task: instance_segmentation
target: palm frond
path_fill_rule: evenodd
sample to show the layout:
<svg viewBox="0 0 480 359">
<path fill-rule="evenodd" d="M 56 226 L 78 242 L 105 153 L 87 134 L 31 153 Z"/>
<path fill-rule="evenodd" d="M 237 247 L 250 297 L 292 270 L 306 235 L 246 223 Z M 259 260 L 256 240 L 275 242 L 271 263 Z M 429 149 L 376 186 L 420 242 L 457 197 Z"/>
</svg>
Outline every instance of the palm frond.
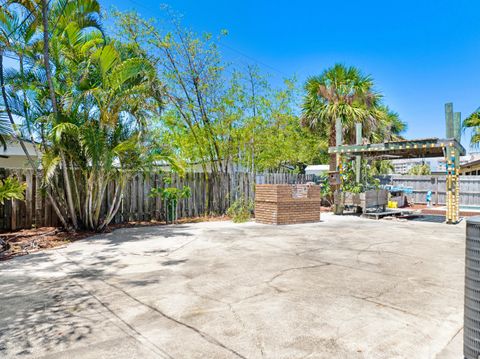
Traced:
<svg viewBox="0 0 480 359">
<path fill-rule="evenodd" d="M 59 166 L 61 160 L 59 156 L 52 151 L 45 151 L 42 156 L 42 166 L 44 174 L 43 180 L 44 184 L 49 184 L 53 178 Z"/>
</svg>

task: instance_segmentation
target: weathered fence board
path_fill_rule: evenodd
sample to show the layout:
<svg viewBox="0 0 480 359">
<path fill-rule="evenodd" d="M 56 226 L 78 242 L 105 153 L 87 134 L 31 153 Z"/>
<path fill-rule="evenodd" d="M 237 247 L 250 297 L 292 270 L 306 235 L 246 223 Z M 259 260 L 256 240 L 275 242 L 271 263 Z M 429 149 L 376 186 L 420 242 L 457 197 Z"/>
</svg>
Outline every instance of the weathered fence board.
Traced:
<svg viewBox="0 0 480 359">
<path fill-rule="evenodd" d="M 300 175 L 284 173 L 273 174 L 229 173 L 212 176 L 208 176 L 209 187 L 205 177 L 202 173 L 188 173 L 183 177 L 172 175 L 172 183 L 165 185 L 162 173 L 138 173 L 130 179 L 125 188 L 121 201 L 120 209 L 113 219 L 113 223 L 118 223 L 137 220 L 165 220 L 165 203 L 158 197 L 150 197 L 151 188 L 162 187 L 178 187 L 189 186 L 191 190 L 191 197 L 180 200 L 178 206 L 178 218 L 202 216 L 207 212 L 207 203 L 209 203 L 208 213 L 224 214 L 230 205 L 237 199 L 242 197 L 254 201 L 254 193 L 255 183 L 270 184 L 280 184 L 287 183 L 292 184 L 313 181 L 313 175 Z M 27 183 L 27 189 L 25 195 L 25 201 L 6 201 L 4 205 L 0 205 L 0 230 L 13 230 L 25 228 L 48 226 L 58 226 L 60 223 L 50 203 L 41 187 L 41 179 L 37 179 L 31 170 L 12 170 L 0 169 L 0 178 L 4 178 L 10 175 L 16 176 Z M 107 187 L 101 209 L 101 213 L 105 216 L 114 197 L 116 182 L 112 181 Z"/>
<path fill-rule="evenodd" d="M 426 203 L 426 195 L 428 191 L 432 191 L 433 204 L 437 204 L 439 205 L 446 204 L 446 176 L 427 175 L 419 176 L 393 175 L 380 176 L 381 184 L 391 184 L 395 186 L 413 187 L 412 201 L 415 203 Z M 480 176 L 459 176 L 460 188 L 460 205 L 480 206 Z"/>
</svg>

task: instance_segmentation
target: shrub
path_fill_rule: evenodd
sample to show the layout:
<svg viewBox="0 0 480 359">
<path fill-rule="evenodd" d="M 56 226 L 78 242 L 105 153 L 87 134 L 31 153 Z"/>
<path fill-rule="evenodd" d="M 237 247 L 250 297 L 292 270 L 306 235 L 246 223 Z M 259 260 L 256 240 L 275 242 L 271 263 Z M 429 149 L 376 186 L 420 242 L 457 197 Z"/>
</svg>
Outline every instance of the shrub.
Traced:
<svg viewBox="0 0 480 359">
<path fill-rule="evenodd" d="M 21 183 L 17 178 L 13 177 L 8 177 L 5 179 L 0 181 L 0 204 L 3 205 L 5 200 L 15 199 L 22 200 L 24 199 L 24 193 L 27 187 L 26 183 Z"/>
<path fill-rule="evenodd" d="M 233 222 L 238 223 L 246 222 L 251 218 L 253 211 L 253 201 L 248 201 L 244 198 L 239 198 L 231 205 L 227 211 L 227 215 L 232 218 Z"/>
<path fill-rule="evenodd" d="M 160 188 L 153 188 L 150 193 L 150 196 L 153 197 L 159 196 L 165 201 L 166 205 L 165 212 L 166 210 L 166 222 L 176 222 L 177 218 L 177 209 L 178 201 L 185 198 L 189 198 L 191 194 L 191 188 L 185 185 L 182 189 L 174 187 Z M 169 182 L 166 181 L 166 183 L 171 183 Z"/>
</svg>

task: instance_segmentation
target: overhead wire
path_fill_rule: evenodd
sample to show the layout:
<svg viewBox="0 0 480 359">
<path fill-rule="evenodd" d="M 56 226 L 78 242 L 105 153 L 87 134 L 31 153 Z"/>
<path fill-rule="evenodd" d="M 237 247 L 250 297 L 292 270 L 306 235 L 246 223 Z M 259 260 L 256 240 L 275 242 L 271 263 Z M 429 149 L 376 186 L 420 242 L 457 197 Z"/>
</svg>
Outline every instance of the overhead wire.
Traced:
<svg viewBox="0 0 480 359">
<path fill-rule="evenodd" d="M 283 76 L 287 77 L 289 76 L 282 71 L 266 63 L 255 58 L 254 57 L 243 52 L 230 45 L 228 45 L 222 42 L 217 40 L 216 42 L 219 46 L 223 47 L 240 55 L 262 66 L 274 71 Z M 135 5 L 139 6 L 152 13 L 154 13 L 158 11 L 154 9 L 141 3 L 136 1 L 137 0 L 127 0 L 130 2 Z"/>
</svg>

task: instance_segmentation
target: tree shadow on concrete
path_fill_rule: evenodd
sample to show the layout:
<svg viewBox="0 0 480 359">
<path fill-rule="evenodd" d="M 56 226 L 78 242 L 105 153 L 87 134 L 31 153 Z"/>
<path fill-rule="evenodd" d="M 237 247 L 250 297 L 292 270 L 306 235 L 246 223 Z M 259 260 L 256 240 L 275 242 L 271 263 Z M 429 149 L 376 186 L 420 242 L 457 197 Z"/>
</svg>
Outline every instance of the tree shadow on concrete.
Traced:
<svg viewBox="0 0 480 359">
<path fill-rule="evenodd" d="M 127 282 L 130 286 L 139 287 L 158 286 L 171 271 L 168 267 L 181 265 L 189 259 L 170 259 L 166 257 L 171 249 L 175 250 L 189 243 L 177 243 L 175 237 L 188 237 L 193 235 L 185 231 L 189 226 L 180 225 L 168 227 L 152 227 L 121 229 L 121 233 L 104 234 L 81 240 L 96 243 L 106 240 L 106 245 L 88 255 L 88 261 L 82 261 L 85 255 L 84 250 L 45 251 L 3 262 L 0 266 L 0 344 L 0 357 L 21 356 L 34 357 L 69 349 L 80 345 L 85 338 L 95 338 L 99 329 L 105 328 L 109 314 L 108 303 L 100 302 L 87 288 L 86 283 L 96 281 Z M 128 266 L 122 261 L 118 253 L 111 255 L 112 248 L 127 242 L 138 241 L 140 247 L 142 240 L 154 239 L 160 241 L 170 238 L 167 248 L 150 250 L 144 254 L 150 256 L 158 255 L 162 259 L 157 270 L 137 274 L 124 278 L 116 276 L 116 272 Z"/>
<path fill-rule="evenodd" d="M 67 276 L 63 275 L 62 267 L 72 265 L 67 261 L 60 263 L 56 261 L 52 252 L 42 252 L 4 262 L 0 269 L 2 273 L 0 277 L 0 341 L 0 357 L 11 356 L 26 356 L 35 357 L 67 349 L 89 337 L 95 336 L 94 327 L 98 330 L 99 324 L 105 322 L 105 307 L 78 283 L 106 276 L 100 265 L 95 265 L 87 270 L 78 269 L 73 271 L 69 270 Z M 99 261 L 105 268 L 118 265 L 117 261 L 113 259 L 108 261 Z M 29 269 L 22 270 L 22 265 Z"/>
<path fill-rule="evenodd" d="M 57 351 L 59 347 L 67 347 L 92 335 L 92 322 L 100 308 L 99 304 L 86 293 L 80 294 L 73 283 L 65 283 L 63 279 L 39 280 L 35 278 L 17 278 L 14 282 L 0 283 L 0 289 L 2 293 L 0 316 L 1 327 L 0 332 L 0 354 L 21 356 L 25 355 L 36 356 L 39 348 L 47 353 L 53 350 Z"/>
<path fill-rule="evenodd" d="M 93 243 L 100 241 L 105 242 L 110 245 L 117 246 L 127 242 L 130 242 L 155 239 L 158 240 L 180 237 L 189 237 L 194 235 L 187 231 L 192 226 L 184 225 L 173 225 L 171 226 L 159 226 L 131 228 L 126 228 L 118 229 L 110 233 L 101 234 L 90 237 L 83 240 Z"/>
</svg>

